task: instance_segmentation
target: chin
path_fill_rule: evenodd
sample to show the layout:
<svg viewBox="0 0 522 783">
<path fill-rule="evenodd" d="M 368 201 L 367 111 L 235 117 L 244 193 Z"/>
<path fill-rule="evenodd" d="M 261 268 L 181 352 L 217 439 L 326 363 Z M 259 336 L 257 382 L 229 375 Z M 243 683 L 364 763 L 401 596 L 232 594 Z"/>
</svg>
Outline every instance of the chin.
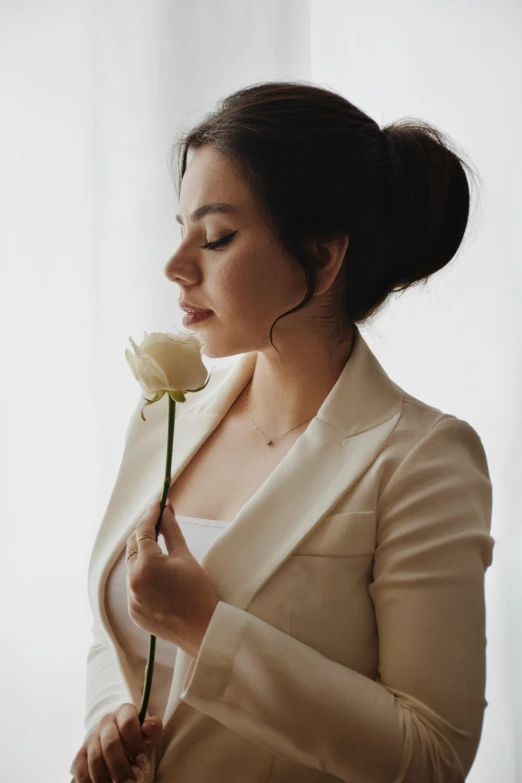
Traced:
<svg viewBox="0 0 522 783">
<path fill-rule="evenodd" d="M 230 357 L 247 353 L 255 350 L 251 345 L 247 345 L 236 340 L 231 340 L 227 343 L 226 341 L 214 340 L 210 337 L 207 340 L 205 335 L 199 334 L 199 338 L 204 345 L 202 354 L 210 359 L 217 359 Z"/>
<path fill-rule="evenodd" d="M 209 343 L 204 349 L 201 354 L 210 359 L 225 358 L 240 354 L 244 351 L 228 350 L 220 350 L 212 348 Z"/>
</svg>

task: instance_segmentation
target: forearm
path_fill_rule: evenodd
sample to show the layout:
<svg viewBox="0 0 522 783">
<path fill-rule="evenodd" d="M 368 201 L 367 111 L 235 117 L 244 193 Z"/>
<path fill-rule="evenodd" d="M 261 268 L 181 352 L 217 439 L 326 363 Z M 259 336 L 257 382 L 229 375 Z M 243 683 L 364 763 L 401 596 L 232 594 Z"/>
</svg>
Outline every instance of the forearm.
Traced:
<svg viewBox="0 0 522 783">
<path fill-rule="evenodd" d="M 129 701 L 128 695 L 123 687 L 120 674 L 112 651 L 109 647 L 108 643 L 95 641 L 89 648 L 87 655 L 85 690 L 85 704 L 84 727 L 87 735 L 103 716 L 115 709 L 120 705 Z"/>
<path fill-rule="evenodd" d="M 92 729 L 96 727 L 103 716 L 113 711 L 121 705 L 129 702 L 129 697 L 121 683 L 121 677 L 112 652 L 107 643 L 91 644 L 87 656 L 86 697 L 86 708 L 84 720 L 85 733 L 83 743 Z M 152 783 L 155 771 L 155 748 L 149 750 L 150 766 L 147 774 L 140 773 L 138 780 L 142 783 Z"/>
<path fill-rule="evenodd" d="M 212 619 L 198 656 L 189 671 L 181 697 L 187 703 L 217 720 L 243 736 L 288 759 L 356 783 L 463 783 L 464 776 L 452 742 L 468 738 L 468 734 L 450 725 L 425 705 L 408 695 L 395 692 L 349 668 L 328 659 L 317 651 L 250 614 L 220 601 Z"/>
</svg>

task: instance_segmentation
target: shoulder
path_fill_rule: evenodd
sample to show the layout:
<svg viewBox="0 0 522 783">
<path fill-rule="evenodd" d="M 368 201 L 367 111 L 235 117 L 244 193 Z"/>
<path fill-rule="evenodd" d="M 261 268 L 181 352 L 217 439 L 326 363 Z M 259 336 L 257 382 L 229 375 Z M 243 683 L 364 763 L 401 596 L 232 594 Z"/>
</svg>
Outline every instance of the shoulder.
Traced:
<svg viewBox="0 0 522 783">
<path fill-rule="evenodd" d="M 417 557 L 429 556 L 429 551 L 442 557 L 450 542 L 455 553 L 457 547 L 477 547 L 481 571 L 491 564 L 494 539 L 490 534 L 493 502 L 493 490 L 485 448 L 479 433 L 468 421 L 430 406 L 406 395 L 402 414 L 386 448 L 382 451 L 377 502 L 378 512 L 377 544 L 392 543 L 401 554 L 391 556 L 406 559 L 414 553 Z"/>
<path fill-rule="evenodd" d="M 402 390 L 403 400 L 402 410 L 396 426 L 383 452 L 383 458 L 385 474 L 384 483 L 401 467 L 401 472 L 406 469 L 423 475 L 425 481 L 437 470 L 458 470 L 461 474 L 467 471 L 473 473 L 477 471 L 489 479 L 488 463 L 483 441 L 477 429 L 467 420 L 433 406 Z"/>
</svg>

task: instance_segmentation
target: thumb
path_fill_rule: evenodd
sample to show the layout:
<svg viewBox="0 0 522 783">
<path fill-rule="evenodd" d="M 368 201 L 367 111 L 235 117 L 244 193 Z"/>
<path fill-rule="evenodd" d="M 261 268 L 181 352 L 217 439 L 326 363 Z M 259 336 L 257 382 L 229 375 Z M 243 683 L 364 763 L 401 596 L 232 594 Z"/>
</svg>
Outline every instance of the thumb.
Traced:
<svg viewBox="0 0 522 783">
<path fill-rule="evenodd" d="M 161 721 L 154 719 L 147 719 L 142 726 L 142 731 L 144 738 L 146 742 L 154 742 L 159 736 L 162 730 Z"/>
<path fill-rule="evenodd" d="M 160 532 L 162 533 L 166 546 L 168 554 L 174 553 L 179 554 L 183 550 L 188 550 L 188 546 L 181 530 L 175 516 L 174 510 L 169 501 L 165 507 L 161 520 L 160 527 Z"/>
</svg>

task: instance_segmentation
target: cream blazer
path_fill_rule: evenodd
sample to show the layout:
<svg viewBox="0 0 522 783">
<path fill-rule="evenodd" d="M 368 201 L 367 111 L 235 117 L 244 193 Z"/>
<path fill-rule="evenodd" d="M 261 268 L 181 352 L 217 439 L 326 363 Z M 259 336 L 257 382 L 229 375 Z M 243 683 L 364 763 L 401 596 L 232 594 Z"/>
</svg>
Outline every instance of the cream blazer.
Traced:
<svg viewBox="0 0 522 783">
<path fill-rule="evenodd" d="M 358 329 L 353 353 L 315 417 L 268 478 L 207 550 L 201 561 L 220 597 L 196 660 L 179 649 L 163 722 L 164 732 L 153 754 L 154 768 L 146 783 L 315 783 L 338 780 L 354 783 L 463 783 L 478 749 L 485 707 L 486 655 L 485 616 L 485 573 L 491 562 L 495 539 L 490 535 L 492 490 L 484 448 L 476 430 L 465 421 L 414 398 L 390 380 Z M 166 451 L 168 401 L 166 396 L 141 412 L 145 400 L 141 396 L 128 425 L 119 472 L 94 544 L 88 568 L 88 594 L 93 617 L 93 639 L 87 655 L 85 733 L 105 714 L 126 701 L 141 706 L 144 671 L 135 671 L 116 639 L 104 609 L 104 591 L 107 575 L 149 503 L 162 494 Z M 176 406 L 172 475 L 173 482 L 220 422 L 253 374 L 257 353 L 252 351 L 228 366 L 214 367 L 207 387 Z"/>
</svg>

